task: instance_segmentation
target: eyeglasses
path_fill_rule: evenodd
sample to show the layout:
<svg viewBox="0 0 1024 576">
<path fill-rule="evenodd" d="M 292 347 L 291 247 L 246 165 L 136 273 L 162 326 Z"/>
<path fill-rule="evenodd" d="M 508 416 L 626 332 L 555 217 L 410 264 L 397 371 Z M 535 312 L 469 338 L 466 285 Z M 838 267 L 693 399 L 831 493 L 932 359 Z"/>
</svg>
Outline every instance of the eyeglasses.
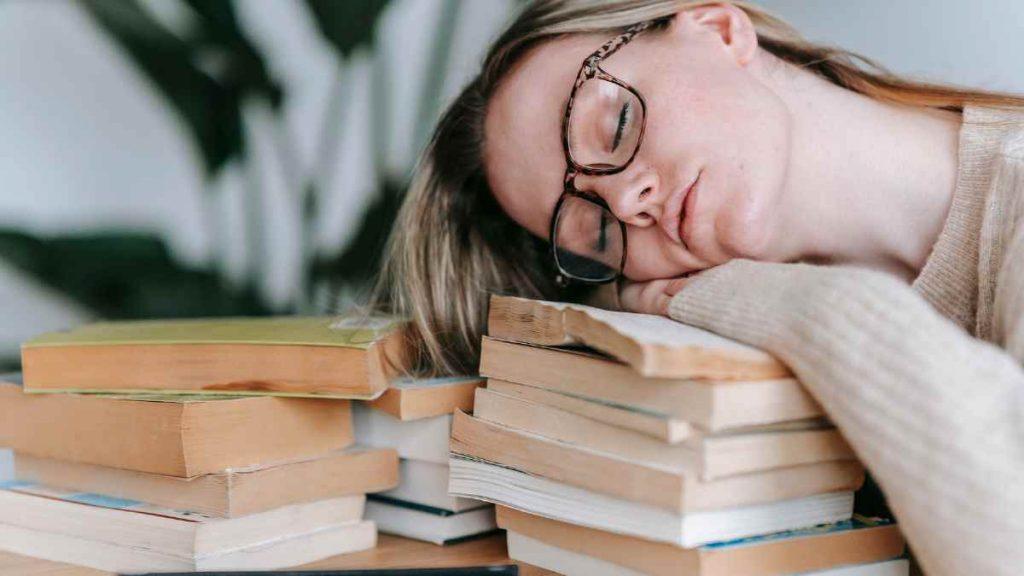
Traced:
<svg viewBox="0 0 1024 576">
<path fill-rule="evenodd" d="M 598 175 L 616 174 L 627 168 L 638 152 L 645 131 L 646 104 L 642 96 L 633 87 L 603 70 L 600 63 L 657 21 L 649 21 L 629 27 L 619 36 L 609 41 L 584 60 L 569 97 L 562 123 L 562 141 L 567 163 L 562 194 L 557 203 L 551 220 L 549 236 L 554 260 L 559 273 L 558 282 L 563 285 L 570 279 L 585 283 L 600 284 L 611 282 L 622 274 L 626 257 L 626 225 L 614 215 L 606 201 L 595 193 L 577 190 L 575 183 L 577 174 Z"/>
</svg>

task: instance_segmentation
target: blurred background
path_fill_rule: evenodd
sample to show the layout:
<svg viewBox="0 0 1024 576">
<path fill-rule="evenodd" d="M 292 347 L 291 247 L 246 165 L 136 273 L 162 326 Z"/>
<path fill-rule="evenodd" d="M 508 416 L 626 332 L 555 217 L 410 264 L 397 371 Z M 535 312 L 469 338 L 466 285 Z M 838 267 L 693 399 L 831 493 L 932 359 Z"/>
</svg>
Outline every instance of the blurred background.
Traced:
<svg viewBox="0 0 1024 576">
<path fill-rule="evenodd" d="M 36 334 L 102 318 L 325 313 L 340 310 L 359 297 L 376 269 L 381 247 L 416 158 L 440 112 L 478 65 L 484 50 L 522 3 L 512 0 L 0 0 L 0 339 L 0 370 L 18 368 L 18 343 Z M 899 72 L 935 80 L 1024 93 L 1024 7 L 1018 1 L 902 0 L 765 0 L 760 2 L 801 29 L 807 36 L 853 49 Z"/>
</svg>

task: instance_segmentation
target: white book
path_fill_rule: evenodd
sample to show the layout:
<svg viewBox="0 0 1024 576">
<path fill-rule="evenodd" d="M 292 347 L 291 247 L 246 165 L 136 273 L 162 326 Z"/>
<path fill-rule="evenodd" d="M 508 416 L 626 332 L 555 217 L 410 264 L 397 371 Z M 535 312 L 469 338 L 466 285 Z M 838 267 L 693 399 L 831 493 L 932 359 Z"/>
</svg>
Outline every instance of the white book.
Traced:
<svg viewBox="0 0 1024 576">
<path fill-rule="evenodd" d="M 70 536 L 58 533 L 34 530 L 0 523 L 0 549 L 18 554 L 59 562 L 75 564 L 110 572 L 123 573 L 268 570 L 287 568 L 317 561 L 332 556 L 375 548 L 377 533 L 373 521 L 359 521 L 330 527 L 309 533 L 269 541 L 259 545 L 236 549 L 217 555 L 189 558 L 164 554 L 148 549 L 135 548 Z"/>
<path fill-rule="evenodd" d="M 401 459 L 399 465 L 399 485 L 394 489 L 379 493 L 387 497 L 454 513 L 489 506 L 489 504 L 472 499 L 450 496 L 448 492 L 449 470 L 447 461 L 442 464 L 420 460 Z"/>
<path fill-rule="evenodd" d="M 508 554 L 511 559 L 568 576 L 644 576 L 641 572 L 635 571 L 604 560 L 555 547 L 535 539 L 510 531 L 507 535 Z M 844 566 L 811 572 L 804 572 L 799 576 L 907 576 L 909 572 L 909 562 L 904 559 L 895 559 L 882 562 Z"/>
<path fill-rule="evenodd" d="M 392 534 L 442 545 L 496 530 L 497 527 L 493 505 L 462 512 L 454 513 L 394 500 L 378 500 L 371 497 L 366 504 L 366 518 L 375 522 L 380 532 Z"/>
<path fill-rule="evenodd" d="M 452 416 L 450 414 L 422 419 L 403 421 L 382 411 L 373 409 L 361 402 L 354 402 L 352 408 L 355 437 L 360 444 L 381 448 L 394 448 L 401 458 L 426 461 L 441 464 L 447 463 Z"/>
<path fill-rule="evenodd" d="M 481 460 L 453 456 L 450 460 L 449 492 L 454 495 L 479 499 L 552 519 L 615 533 L 630 535 L 689 548 L 709 543 L 847 520 L 853 516 L 853 491 L 835 492 L 762 504 L 679 514 L 660 508 L 591 491 Z"/>
<path fill-rule="evenodd" d="M 0 483 L 11 481 L 15 478 L 15 474 L 14 455 L 12 449 L 0 448 Z"/>
<path fill-rule="evenodd" d="M 288 567 L 343 552 L 374 546 L 376 531 L 372 522 L 361 522 L 365 497 L 358 495 L 287 506 L 243 517 L 227 519 L 161 508 L 144 503 L 93 494 L 71 492 L 22 482 L 8 482 L 0 492 L 0 548 L 11 552 L 120 572 L 149 571 L 156 568 L 182 570 L 224 568 L 243 569 Z"/>
</svg>

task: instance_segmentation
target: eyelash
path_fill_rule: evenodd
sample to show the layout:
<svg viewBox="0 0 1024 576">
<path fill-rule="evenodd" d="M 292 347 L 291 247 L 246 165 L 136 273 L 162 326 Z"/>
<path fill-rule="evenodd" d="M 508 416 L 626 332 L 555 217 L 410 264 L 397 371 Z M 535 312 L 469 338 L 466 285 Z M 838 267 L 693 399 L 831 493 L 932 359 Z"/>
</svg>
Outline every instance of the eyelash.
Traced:
<svg viewBox="0 0 1024 576">
<path fill-rule="evenodd" d="M 628 116 L 632 111 L 632 107 L 630 102 L 625 102 L 620 113 L 617 128 L 613 139 L 612 148 L 613 152 L 618 146 L 621 140 L 623 130 L 628 121 Z"/>
</svg>

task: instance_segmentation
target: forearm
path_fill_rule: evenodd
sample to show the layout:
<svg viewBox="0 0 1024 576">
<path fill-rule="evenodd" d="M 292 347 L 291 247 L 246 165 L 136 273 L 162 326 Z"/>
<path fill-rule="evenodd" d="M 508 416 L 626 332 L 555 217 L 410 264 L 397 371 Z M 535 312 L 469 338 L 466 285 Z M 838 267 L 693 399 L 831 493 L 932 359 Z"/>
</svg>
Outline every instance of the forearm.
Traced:
<svg viewBox="0 0 1024 576">
<path fill-rule="evenodd" d="M 765 349 L 783 360 L 826 409 L 883 488 L 910 541 L 929 574 L 996 574 L 1016 572 L 1024 560 L 1024 374 L 1019 365 L 1000 349 L 972 338 L 940 315 L 906 285 L 881 273 L 846 268 L 740 262 L 694 278 L 670 303 L 671 317 Z"/>
</svg>

